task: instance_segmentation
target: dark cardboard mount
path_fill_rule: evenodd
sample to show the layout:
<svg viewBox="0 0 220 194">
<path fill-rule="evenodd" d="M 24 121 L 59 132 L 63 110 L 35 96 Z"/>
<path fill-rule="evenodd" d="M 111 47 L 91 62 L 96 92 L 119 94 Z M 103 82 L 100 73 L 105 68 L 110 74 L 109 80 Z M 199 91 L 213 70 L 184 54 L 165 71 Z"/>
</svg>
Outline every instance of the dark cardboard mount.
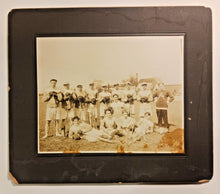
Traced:
<svg viewBox="0 0 220 194">
<path fill-rule="evenodd" d="M 9 25 L 8 39 L 9 49 L 9 144 L 10 177 L 18 183 L 144 183 L 199 183 L 206 182 L 211 179 L 213 172 L 212 116 L 212 18 L 210 9 L 203 7 L 129 7 L 121 8 L 90 8 L 46 9 L 15 9 L 10 12 L 8 17 Z M 81 154 L 52 154 L 41 155 L 37 154 L 37 78 L 35 44 L 35 36 L 64 36 L 95 35 L 99 36 L 110 35 L 118 36 L 125 35 L 170 34 L 185 34 L 184 55 L 184 115 L 185 137 L 185 154 Z"/>
</svg>

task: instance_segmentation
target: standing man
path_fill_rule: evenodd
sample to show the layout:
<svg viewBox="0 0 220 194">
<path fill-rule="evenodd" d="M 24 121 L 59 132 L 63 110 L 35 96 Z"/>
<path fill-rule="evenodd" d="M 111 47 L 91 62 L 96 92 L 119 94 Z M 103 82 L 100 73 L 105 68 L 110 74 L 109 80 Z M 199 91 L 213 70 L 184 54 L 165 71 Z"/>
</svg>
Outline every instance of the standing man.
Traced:
<svg viewBox="0 0 220 194">
<path fill-rule="evenodd" d="M 117 81 L 116 83 L 114 83 L 112 91 L 112 97 L 114 101 L 114 97 L 113 97 L 116 93 L 118 96 L 118 100 L 121 101 L 122 97 L 122 92 L 120 91 L 119 84 Z"/>
<path fill-rule="evenodd" d="M 123 101 L 125 105 L 124 104 L 124 108 L 127 110 L 129 116 L 133 117 L 134 119 L 135 112 L 134 101 L 136 97 L 136 92 L 135 90 L 131 88 L 131 83 L 129 82 L 127 82 L 125 88 L 123 95 Z"/>
<path fill-rule="evenodd" d="M 98 99 L 100 103 L 100 118 L 103 119 L 105 114 L 105 109 L 107 109 L 109 107 L 111 99 L 111 94 L 108 90 L 108 88 L 107 84 L 102 84 L 102 87 L 103 91 L 99 93 L 98 98 Z"/>
<path fill-rule="evenodd" d="M 163 126 L 164 127 L 169 129 L 168 116 L 168 112 L 167 114 L 168 108 L 168 104 L 174 100 L 174 98 L 171 94 L 170 92 L 165 89 L 164 83 L 161 83 L 157 85 L 159 86 L 158 88 L 154 95 L 154 100 L 156 103 L 156 111 L 158 119 L 158 126 L 161 127 Z"/>
<path fill-rule="evenodd" d="M 68 126 L 70 127 L 71 125 L 71 121 L 74 116 L 74 99 L 73 92 L 70 88 L 70 84 L 68 83 L 64 83 L 63 86 L 64 87 L 62 93 L 63 97 L 62 102 L 61 114 L 62 124 L 61 131 L 63 136 L 67 136 Z"/>
<path fill-rule="evenodd" d="M 82 121 L 86 122 L 86 95 L 87 95 L 85 91 L 84 92 L 83 87 L 80 83 L 79 85 L 78 83 L 77 88 L 75 92 L 76 99 L 75 102 L 76 113 L 77 115 L 80 119 Z"/>
<path fill-rule="evenodd" d="M 62 100 L 62 95 L 61 91 L 56 88 L 57 80 L 55 79 L 51 79 L 49 88 L 45 91 L 43 98 L 44 102 L 48 103 L 47 104 L 46 111 L 46 121 L 45 130 L 45 134 L 43 138 L 47 138 L 48 136 L 49 131 L 52 119 L 53 120 L 55 121 L 55 126 L 56 136 L 61 136 L 61 134 L 59 132 L 59 125 L 60 113 L 60 109 L 59 105 L 61 100 Z"/>
<path fill-rule="evenodd" d="M 89 84 L 89 89 L 87 91 L 87 97 L 88 109 L 87 111 L 89 115 L 89 123 L 92 127 L 96 127 L 95 125 L 97 121 L 97 107 L 96 102 L 97 104 L 97 99 L 98 91 L 94 88 L 94 84 L 93 82 Z"/>
<path fill-rule="evenodd" d="M 151 90 L 149 89 L 151 88 L 147 88 L 148 84 L 146 82 L 142 82 L 144 83 L 141 83 L 141 89 L 138 93 L 138 97 L 137 98 L 140 103 L 140 106 L 139 117 L 144 117 L 144 115 L 147 111 L 148 112 L 152 115 L 152 106 L 151 102 L 153 101 L 153 95 Z"/>
<path fill-rule="evenodd" d="M 119 98 L 118 94 L 114 93 L 116 94 L 113 94 L 113 100 L 110 105 L 113 109 L 113 115 L 116 119 L 117 120 L 122 116 L 122 112 L 124 107 L 124 103 L 120 101 L 119 102 Z"/>
</svg>

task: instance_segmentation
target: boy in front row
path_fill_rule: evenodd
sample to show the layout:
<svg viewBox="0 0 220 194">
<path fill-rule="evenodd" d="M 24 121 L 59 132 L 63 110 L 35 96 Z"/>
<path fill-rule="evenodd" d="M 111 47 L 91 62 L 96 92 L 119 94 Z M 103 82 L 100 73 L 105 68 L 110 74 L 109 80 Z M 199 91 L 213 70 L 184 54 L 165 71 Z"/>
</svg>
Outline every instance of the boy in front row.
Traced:
<svg viewBox="0 0 220 194">
<path fill-rule="evenodd" d="M 82 131 L 80 126 L 79 123 L 80 120 L 78 116 L 74 116 L 76 117 L 73 117 L 72 121 L 72 125 L 69 130 L 69 138 L 77 140 L 80 140 L 83 134 L 83 131 Z"/>
</svg>

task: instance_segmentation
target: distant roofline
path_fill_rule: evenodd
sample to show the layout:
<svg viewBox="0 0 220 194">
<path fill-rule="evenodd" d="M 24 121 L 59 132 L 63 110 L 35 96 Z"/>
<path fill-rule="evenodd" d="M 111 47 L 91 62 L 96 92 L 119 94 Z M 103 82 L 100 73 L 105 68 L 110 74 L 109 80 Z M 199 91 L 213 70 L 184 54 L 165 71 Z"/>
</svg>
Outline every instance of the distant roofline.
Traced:
<svg viewBox="0 0 220 194">
<path fill-rule="evenodd" d="M 183 84 L 164 84 L 167 86 L 181 86 Z"/>
</svg>

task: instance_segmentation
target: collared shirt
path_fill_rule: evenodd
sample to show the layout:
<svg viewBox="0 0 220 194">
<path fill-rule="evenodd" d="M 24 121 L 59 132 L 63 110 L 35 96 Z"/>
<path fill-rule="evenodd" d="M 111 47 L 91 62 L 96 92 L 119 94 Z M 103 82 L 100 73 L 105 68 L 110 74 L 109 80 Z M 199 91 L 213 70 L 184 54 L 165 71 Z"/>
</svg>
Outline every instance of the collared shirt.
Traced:
<svg viewBox="0 0 220 194">
<path fill-rule="evenodd" d="M 142 98 L 146 98 L 148 102 L 154 101 L 153 100 L 153 95 L 151 91 L 152 90 L 140 90 L 138 93 L 138 100 L 141 100 Z"/>
<path fill-rule="evenodd" d="M 109 98 L 110 99 L 111 98 L 111 94 L 112 93 L 103 91 L 101 92 L 100 92 L 98 97 L 99 101 L 101 101 L 105 98 Z"/>
<path fill-rule="evenodd" d="M 101 126 L 100 126 L 102 130 L 106 129 L 113 130 L 111 129 L 116 129 L 117 127 L 117 125 L 114 117 L 109 118 L 105 117 L 101 122 Z"/>
<path fill-rule="evenodd" d="M 125 129 L 131 127 L 135 124 L 135 119 L 133 119 L 133 118 L 128 116 L 126 119 L 124 116 L 121 116 L 118 121 L 119 127 L 123 129 Z"/>
<path fill-rule="evenodd" d="M 136 91 L 133 89 L 125 89 L 123 93 L 123 100 L 125 103 L 128 99 L 128 97 L 129 95 L 133 97 L 133 99 L 136 98 Z"/>
<path fill-rule="evenodd" d="M 88 89 L 87 92 L 87 96 L 89 100 L 90 98 L 90 100 L 98 97 L 97 96 L 98 91 L 95 89 Z"/>
<path fill-rule="evenodd" d="M 119 117 L 122 113 L 123 107 L 124 105 L 125 104 L 120 101 L 116 102 L 113 101 L 110 106 L 113 108 L 114 112 L 114 116 L 118 116 L 119 114 Z"/>
<path fill-rule="evenodd" d="M 116 93 L 117 94 L 119 99 L 123 98 L 122 97 L 122 91 L 118 90 L 117 91 L 114 87 L 112 90 L 112 98 L 115 98 L 113 97 Z"/>
<path fill-rule="evenodd" d="M 74 99 L 73 94 L 73 90 L 69 89 L 63 89 L 62 93 L 63 93 L 62 107 L 68 110 L 72 108 L 73 106 L 73 101 Z"/>
</svg>

